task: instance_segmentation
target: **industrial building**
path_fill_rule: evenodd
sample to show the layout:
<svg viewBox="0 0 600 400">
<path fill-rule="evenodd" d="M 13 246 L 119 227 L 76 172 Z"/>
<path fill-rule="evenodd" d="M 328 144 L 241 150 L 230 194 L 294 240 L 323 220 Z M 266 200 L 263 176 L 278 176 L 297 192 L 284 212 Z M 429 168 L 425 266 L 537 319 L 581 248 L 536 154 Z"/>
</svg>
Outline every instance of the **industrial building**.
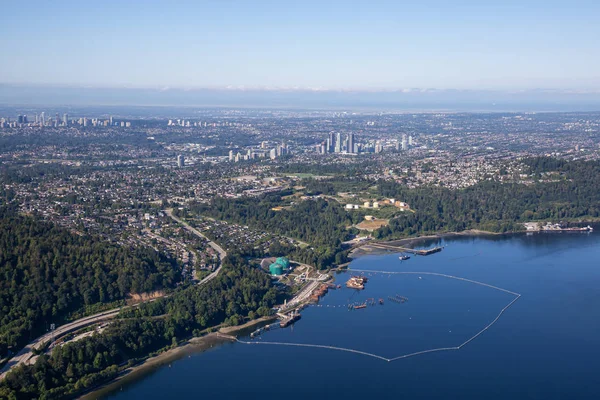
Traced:
<svg viewBox="0 0 600 400">
<path fill-rule="evenodd" d="M 283 274 L 283 268 L 281 265 L 276 263 L 272 263 L 269 267 L 270 274 L 274 276 L 278 276 Z"/>
<path fill-rule="evenodd" d="M 280 257 L 276 259 L 276 261 L 269 265 L 269 271 L 271 275 L 276 276 L 277 276 L 281 275 L 290 268 L 290 262 L 288 258 L 284 257 Z"/>
</svg>

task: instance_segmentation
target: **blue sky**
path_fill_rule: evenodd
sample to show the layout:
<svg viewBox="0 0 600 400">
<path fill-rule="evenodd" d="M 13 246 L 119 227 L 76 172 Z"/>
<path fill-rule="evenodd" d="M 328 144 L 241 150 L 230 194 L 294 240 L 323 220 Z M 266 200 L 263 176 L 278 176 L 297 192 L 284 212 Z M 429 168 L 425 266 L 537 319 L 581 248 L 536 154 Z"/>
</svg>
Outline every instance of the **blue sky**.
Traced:
<svg viewBox="0 0 600 400">
<path fill-rule="evenodd" d="M 377 89 L 418 88 L 494 89 L 507 90 L 541 88 L 600 90 L 600 6 L 598 1 L 493 1 L 489 0 L 469 1 L 422 0 L 418 1 L 312 1 L 236 1 L 232 0 L 210 1 L 12 1 L 3 1 L 0 28 L 0 83 L 151 87 L 277 87 Z"/>
</svg>

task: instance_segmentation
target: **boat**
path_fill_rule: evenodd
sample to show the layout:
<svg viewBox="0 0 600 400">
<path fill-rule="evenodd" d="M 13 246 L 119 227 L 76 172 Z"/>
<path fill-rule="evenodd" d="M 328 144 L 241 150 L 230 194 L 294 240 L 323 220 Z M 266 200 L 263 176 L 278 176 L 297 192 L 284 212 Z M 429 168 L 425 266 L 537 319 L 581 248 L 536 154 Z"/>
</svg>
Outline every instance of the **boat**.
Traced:
<svg viewBox="0 0 600 400">
<path fill-rule="evenodd" d="M 410 256 L 405 254 L 401 254 L 399 257 L 400 260 L 402 261 L 410 259 Z"/>
<path fill-rule="evenodd" d="M 356 305 L 352 308 L 357 309 L 362 309 L 367 307 L 367 305 L 365 304 L 359 304 L 361 305 Z"/>
<path fill-rule="evenodd" d="M 379 304 L 382 305 L 384 304 L 384 301 L 381 297 L 379 300 Z"/>
</svg>

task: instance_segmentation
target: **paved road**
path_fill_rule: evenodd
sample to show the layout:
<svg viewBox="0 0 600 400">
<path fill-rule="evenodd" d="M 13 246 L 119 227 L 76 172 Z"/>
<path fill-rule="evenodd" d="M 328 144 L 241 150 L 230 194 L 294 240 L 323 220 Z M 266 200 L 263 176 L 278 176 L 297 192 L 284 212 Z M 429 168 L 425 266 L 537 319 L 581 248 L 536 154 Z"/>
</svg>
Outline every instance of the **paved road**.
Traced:
<svg viewBox="0 0 600 400">
<path fill-rule="evenodd" d="M 319 285 L 328 280 L 331 276 L 324 274 L 319 273 L 319 278 L 305 278 L 309 283 L 301 290 L 297 293 L 295 297 L 289 301 L 286 305 L 282 307 L 281 311 L 286 312 L 291 309 L 294 308 L 307 299 L 308 299 L 313 292 Z M 291 261 L 299 264 L 302 266 L 308 267 L 308 271 L 315 268 L 312 266 L 295 261 Z"/>
<path fill-rule="evenodd" d="M 284 309 L 292 308 L 308 298 L 312 293 L 321 283 L 321 281 L 313 280 L 292 299 L 288 302 Z"/>
<path fill-rule="evenodd" d="M 63 325 L 53 331 L 39 337 L 30 343 L 12 358 L 7 363 L 0 371 L 0 380 L 3 379 L 8 371 L 20 364 L 25 363 L 33 356 L 33 350 L 40 348 L 54 337 L 57 337 L 65 334 L 69 332 L 104 320 L 114 318 L 121 310 L 117 308 L 77 320 L 71 323 Z"/>
<path fill-rule="evenodd" d="M 213 249 L 219 253 L 221 260 L 226 257 L 227 254 L 223 248 L 211 240 L 199 231 L 191 226 L 186 222 L 182 220 L 176 216 L 172 213 L 172 209 L 168 209 L 164 211 L 168 216 L 185 227 L 186 229 L 208 241 L 208 243 Z"/>
<path fill-rule="evenodd" d="M 186 229 L 196 235 L 208 241 L 209 246 L 211 246 L 214 250 L 218 252 L 221 261 L 225 258 L 227 254 L 225 250 L 220 246 L 208 238 L 198 230 L 189 225 L 189 224 L 176 216 L 172 214 L 173 209 L 166 209 L 165 212 L 168 216 L 181 225 Z M 220 263 L 219 267 L 213 272 L 200 281 L 199 284 L 202 284 L 213 279 L 213 278 L 217 276 L 222 267 L 222 263 Z"/>
<path fill-rule="evenodd" d="M 21 364 L 26 363 L 33 357 L 33 350 L 40 348 L 54 337 L 58 337 L 74 330 L 105 320 L 114 318 L 121 311 L 120 307 L 83 318 L 77 320 L 68 324 L 62 325 L 53 331 L 39 337 L 32 341 L 7 362 L 7 363 L 0 371 L 0 382 L 11 369 Z M 213 242 L 196 229 L 192 227 L 184 221 L 172 214 L 172 209 L 165 210 L 167 215 L 177 222 L 184 226 L 184 228 L 197 235 L 207 240 L 209 245 L 218 252 L 221 260 L 225 259 L 226 253 L 220 246 Z M 215 278 L 221 270 L 222 264 L 220 264 L 218 268 L 199 282 L 199 286 Z"/>
</svg>

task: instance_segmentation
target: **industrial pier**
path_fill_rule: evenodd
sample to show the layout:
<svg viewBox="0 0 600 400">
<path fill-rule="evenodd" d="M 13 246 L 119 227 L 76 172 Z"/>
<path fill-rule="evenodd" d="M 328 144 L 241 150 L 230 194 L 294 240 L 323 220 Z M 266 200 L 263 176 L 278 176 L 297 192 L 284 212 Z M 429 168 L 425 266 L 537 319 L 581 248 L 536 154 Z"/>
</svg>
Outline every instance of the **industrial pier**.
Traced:
<svg viewBox="0 0 600 400">
<path fill-rule="evenodd" d="M 297 312 L 293 312 L 281 320 L 280 325 L 281 328 L 284 328 L 294 323 L 300 319 L 301 319 L 301 314 Z"/>
<path fill-rule="evenodd" d="M 401 246 L 397 246 L 381 243 L 370 243 L 366 246 L 369 246 L 382 249 L 398 251 L 402 252 L 409 253 L 416 255 L 425 256 L 433 254 L 442 251 L 444 248 L 439 246 L 428 249 L 416 249 L 406 248 Z"/>
</svg>

